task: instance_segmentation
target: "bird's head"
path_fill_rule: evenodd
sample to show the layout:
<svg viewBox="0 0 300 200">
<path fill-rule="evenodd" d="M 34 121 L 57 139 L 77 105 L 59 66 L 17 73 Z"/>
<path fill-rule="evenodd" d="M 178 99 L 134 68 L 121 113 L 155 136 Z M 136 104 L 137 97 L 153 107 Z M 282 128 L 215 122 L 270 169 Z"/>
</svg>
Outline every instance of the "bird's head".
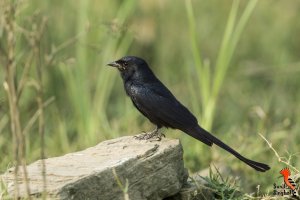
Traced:
<svg viewBox="0 0 300 200">
<path fill-rule="evenodd" d="M 281 170 L 280 173 L 281 174 L 284 176 L 288 176 L 287 177 L 291 175 L 290 170 L 287 168 L 285 168 Z"/>
<path fill-rule="evenodd" d="M 117 68 L 120 72 L 122 77 L 125 81 L 129 79 L 144 79 L 150 76 L 152 76 L 152 72 L 145 61 L 141 58 L 133 56 L 125 56 L 118 60 L 109 63 L 106 65 Z"/>
<path fill-rule="evenodd" d="M 146 64 L 146 62 L 142 59 L 138 57 L 132 56 L 125 56 L 118 60 L 111 62 L 106 65 L 110 66 L 115 67 L 120 71 L 123 72 L 125 71 L 136 70 L 140 67 Z"/>
</svg>

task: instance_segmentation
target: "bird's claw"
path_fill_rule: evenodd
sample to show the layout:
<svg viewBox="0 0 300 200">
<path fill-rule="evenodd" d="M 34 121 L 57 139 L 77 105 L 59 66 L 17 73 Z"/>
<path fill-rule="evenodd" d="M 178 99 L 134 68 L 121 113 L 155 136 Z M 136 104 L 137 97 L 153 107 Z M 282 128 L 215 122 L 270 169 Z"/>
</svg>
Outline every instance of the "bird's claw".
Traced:
<svg viewBox="0 0 300 200">
<path fill-rule="evenodd" d="M 158 141 L 160 141 L 162 137 L 166 137 L 164 136 L 166 135 L 158 131 L 153 131 L 151 132 L 144 132 L 141 134 L 134 136 L 135 139 L 140 140 Z"/>
<path fill-rule="evenodd" d="M 160 132 L 158 132 L 158 133 L 154 135 L 154 136 L 149 139 L 149 141 L 152 141 L 150 142 L 155 141 L 161 141 L 162 137 L 166 137 L 165 134 L 164 134 Z"/>
</svg>

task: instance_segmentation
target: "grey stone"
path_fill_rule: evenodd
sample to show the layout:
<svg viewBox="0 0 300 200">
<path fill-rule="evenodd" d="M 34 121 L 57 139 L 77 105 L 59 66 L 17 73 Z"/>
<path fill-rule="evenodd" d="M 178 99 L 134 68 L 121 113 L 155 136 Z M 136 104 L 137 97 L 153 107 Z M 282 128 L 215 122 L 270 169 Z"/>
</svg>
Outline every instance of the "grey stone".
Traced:
<svg viewBox="0 0 300 200">
<path fill-rule="evenodd" d="M 183 151 L 179 140 L 173 139 L 163 139 L 158 142 L 143 141 L 137 140 L 130 136 L 105 141 L 95 146 L 82 151 L 67 154 L 63 156 L 45 159 L 46 166 L 47 190 L 47 197 L 59 199 L 100 199 L 102 200 L 111 199 L 115 200 L 122 199 L 141 200 L 146 199 L 161 199 L 178 193 L 187 179 L 188 175 L 183 162 Z M 30 188 L 32 197 L 40 197 L 43 191 L 43 183 L 41 173 L 41 161 L 37 161 L 27 166 L 27 170 L 30 184 Z M 14 195 L 14 176 L 13 169 L 9 169 L 2 177 L 10 195 Z M 19 197 L 26 197 L 22 171 L 18 174 L 19 190 Z M 115 170 L 117 177 L 113 175 L 113 169 Z M 126 191 L 126 179 L 128 183 L 128 187 Z M 116 182 L 119 178 L 121 185 Z"/>
</svg>

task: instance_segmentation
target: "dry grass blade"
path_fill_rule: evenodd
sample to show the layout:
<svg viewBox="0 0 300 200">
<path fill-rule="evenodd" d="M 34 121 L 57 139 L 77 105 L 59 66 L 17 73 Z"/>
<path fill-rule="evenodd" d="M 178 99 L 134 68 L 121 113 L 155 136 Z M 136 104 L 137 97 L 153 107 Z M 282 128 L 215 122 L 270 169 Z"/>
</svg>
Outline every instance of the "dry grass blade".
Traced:
<svg viewBox="0 0 300 200">
<path fill-rule="evenodd" d="M 30 199 L 30 191 L 26 166 L 25 149 L 26 149 L 24 136 L 22 133 L 22 129 L 20 119 L 20 113 L 18 105 L 18 98 L 17 91 L 15 83 L 16 70 L 15 55 L 15 12 L 16 8 L 14 4 L 8 4 L 5 11 L 4 16 L 4 30 L 6 31 L 7 47 L 7 52 L 6 79 L 4 83 L 4 88 L 7 94 L 10 112 L 11 130 L 14 140 L 14 155 L 16 164 L 14 172 L 15 174 L 15 198 L 18 198 L 19 192 L 18 184 L 17 179 L 20 162 L 21 163 L 23 171 L 25 185 L 28 199 Z"/>
<path fill-rule="evenodd" d="M 124 195 L 124 200 L 130 200 L 129 197 L 128 190 L 129 184 L 128 179 L 126 179 L 126 183 L 125 186 L 123 185 L 117 174 L 115 168 L 114 170 L 114 167 L 112 171 L 114 176 L 116 180 L 118 185 L 122 191 Z"/>
<path fill-rule="evenodd" d="M 14 175 L 15 173 L 15 192 L 14 197 L 15 199 L 19 198 L 19 189 L 18 182 L 19 168 L 21 164 L 23 177 L 26 189 L 27 198 L 31 199 L 30 190 L 26 165 L 26 139 L 25 137 L 34 124 L 38 119 L 38 130 L 40 137 L 41 159 L 45 158 L 44 129 L 45 123 L 43 112 L 44 114 L 44 108 L 55 99 L 51 98 L 44 103 L 43 100 L 42 73 L 42 66 L 40 44 L 46 26 L 47 18 L 42 18 L 39 24 L 36 21 L 32 19 L 31 24 L 32 25 L 30 29 L 24 28 L 17 24 L 18 21 L 16 11 L 18 4 L 14 4 L 13 2 L 7 1 L 5 5 L 5 12 L 2 13 L 1 18 L 3 25 L 4 36 L 6 36 L 6 44 L 1 45 L 1 51 L 6 52 L 5 76 L 5 80 L 3 84 L 6 92 L 9 106 L 9 111 L 11 132 L 13 137 L 15 166 Z M 22 94 L 28 85 L 34 86 L 37 94 L 36 96 L 38 108 L 37 112 L 31 117 L 24 129 L 22 128 L 21 119 L 21 111 L 19 107 L 19 102 Z M 17 58 L 18 50 L 16 46 L 17 40 L 20 36 L 24 38 L 27 43 L 30 47 L 30 51 L 26 52 L 22 58 Z M 46 168 L 43 162 L 42 168 L 42 172 L 44 188 L 44 192 L 46 189 L 46 178 L 45 174 Z M 30 71 L 35 64 L 37 74 L 36 79 L 30 78 Z M 21 77 L 18 81 L 18 73 L 17 66 L 24 66 L 22 72 Z M 42 198 L 46 198 L 44 194 Z"/>
<path fill-rule="evenodd" d="M 288 166 L 296 172 L 299 173 L 299 170 L 297 169 L 288 162 L 284 160 L 283 161 L 283 156 L 282 158 L 274 148 L 272 145 L 272 143 L 267 140 L 263 135 L 259 133 L 260 137 L 262 137 L 263 138 L 270 148 L 274 153 L 276 157 L 277 157 L 279 162 L 283 163 Z"/>
</svg>

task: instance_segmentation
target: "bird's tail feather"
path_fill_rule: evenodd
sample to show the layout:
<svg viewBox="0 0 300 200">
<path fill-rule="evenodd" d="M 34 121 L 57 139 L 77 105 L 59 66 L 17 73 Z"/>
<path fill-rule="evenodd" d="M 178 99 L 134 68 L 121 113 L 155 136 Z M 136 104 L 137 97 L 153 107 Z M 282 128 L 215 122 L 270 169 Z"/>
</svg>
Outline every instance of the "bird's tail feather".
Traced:
<svg viewBox="0 0 300 200">
<path fill-rule="evenodd" d="M 191 129 L 189 130 L 182 130 L 186 133 L 198 140 L 204 143 L 209 146 L 212 146 L 213 144 L 213 142 L 204 135 L 198 132 L 200 131 L 197 129 Z"/>
<path fill-rule="evenodd" d="M 212 146 L 212 144 L 215 144 L 220 147 L 234 155 L 234 156 L 256 170 L 262 172 L 264 172 L 270 169 L 271 168 L 267 165 L 263 163 L 257 162 L 246 158 L 227 145 L 217 138 L 205 130 L 198 126 L 198 127 L 192 129 L 185 132 L 187 133 L 193 137 L 210 146 Z"/>
</svg>

